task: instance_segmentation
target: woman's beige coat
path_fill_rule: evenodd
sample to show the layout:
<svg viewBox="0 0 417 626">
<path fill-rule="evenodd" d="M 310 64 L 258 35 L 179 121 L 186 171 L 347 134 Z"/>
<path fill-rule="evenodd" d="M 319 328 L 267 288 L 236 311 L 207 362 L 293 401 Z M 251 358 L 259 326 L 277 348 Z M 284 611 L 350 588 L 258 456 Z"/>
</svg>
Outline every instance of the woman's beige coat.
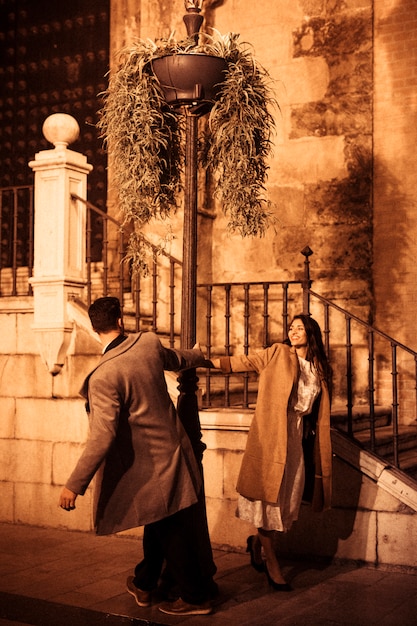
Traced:
<svg viewBox="0 0 417 626">
<path fill-rule="evenodd" d="M 237 485 L 237 491 L 246 498 L 271 502 L 277 502 L 285 466 L 287 450 L 287 413 L 289 401 L 292 391 L 296 389 L 299 375 L 299 364 L 295 349 L 285 344 L 274 344 L 269 348 L 247 356 L 221 357 L 221 367 L 224 372 L 256 371 L 259 375 L 258 396 L 254 415 L 248 436 L 246 449 L 243 458 Z M 331 493 L 332 455 L 330 433 L 330 401 L 326 382 L 322 382 L 314 451 L 315 467 L 315 485 L 312 505 L 316 511 L 330 508 Z"/>
</svg>

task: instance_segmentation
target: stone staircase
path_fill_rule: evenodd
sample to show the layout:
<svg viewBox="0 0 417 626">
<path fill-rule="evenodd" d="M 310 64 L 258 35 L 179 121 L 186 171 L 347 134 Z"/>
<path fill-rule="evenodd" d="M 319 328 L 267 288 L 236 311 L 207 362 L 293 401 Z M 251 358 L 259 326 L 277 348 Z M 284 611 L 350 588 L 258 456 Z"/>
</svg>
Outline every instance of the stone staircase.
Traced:
<svg viewBox="0 0 417 626">
<path fill-rule="evenodd" d="M 375 406 L 375 447 L 371 450 L 370 426 L 369 411 L 366 407 L 353 407 L 353 437 L 363 448 L 369 450 L 386 462 L 393 465 L 394 461 L 393 427 L 391 419 L 391 406 Z M 410 477 L 417 481 L 417 421 L 414 425 L 398 425 L 398 456 L 399 468 Z M 347 409 L 336 405 L 332 410 L 332 426 L 343 432 L 347 432 Z"/>
</svg>

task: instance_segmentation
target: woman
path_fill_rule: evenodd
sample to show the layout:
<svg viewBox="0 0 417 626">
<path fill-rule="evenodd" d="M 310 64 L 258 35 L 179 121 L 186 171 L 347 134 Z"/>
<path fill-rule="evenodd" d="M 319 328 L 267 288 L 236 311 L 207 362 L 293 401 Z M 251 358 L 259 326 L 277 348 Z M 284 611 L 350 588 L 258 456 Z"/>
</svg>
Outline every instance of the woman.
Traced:
<svg viewBox="0 0 417 626">
<path fill-rule="evenodd" d="M 294 316 L 288 331 L 288 343 L 277 344 L 251 355 L 243 356 L 222 357 L 213 361 L 215 367 L 219 366 L 225 372 L 256 371 L 259 375 L 257 402 L 237 483 L 237 490 L 239 494 L 237 516 L 255 525 L 258 533 L 247 538 L 247 550 L 251 556 L 251 564 L 257 571 L 265 571 L 270 584 L 275 590 L 288 591 L 292 588 L 283 578 L 274 548 L 275 531 L 286 532 L 297 518 L 303 496 L 310 500 L 315 510 L 324 510 L 330 507 L 331 491 L 331 459 L 329 387 L 331 372 L 324 349 L 319 325 L 315 320 L 304 314 Z"/>
</svg>

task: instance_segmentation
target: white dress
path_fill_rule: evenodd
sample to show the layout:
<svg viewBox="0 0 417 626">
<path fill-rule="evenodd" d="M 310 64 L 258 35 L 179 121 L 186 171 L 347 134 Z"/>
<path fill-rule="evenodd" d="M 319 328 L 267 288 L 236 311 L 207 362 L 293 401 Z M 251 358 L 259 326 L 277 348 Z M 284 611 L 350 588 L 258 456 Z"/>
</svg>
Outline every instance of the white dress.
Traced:
<svg viewBox="0 0 417 626">
<path fill-rule="evenodd" d="M 310 362 L 298 356 L 300 367 L 300 375 L 296 394 L 290 398 L 288 410 L 288 432 L 286 464 L 277 503 L 270 503 L 256 500 L 250 500 L 240 495 L 238 501 L 237 517 L 251 523 L 257 528 L 262 528 L 266 530 L 288 531 L 293 523 L 298 517 L 305 482 L 304 461 L 302 445 L 303 429 L 303 416 L 310 413 L 314 402 L 320 392 L 320 382 L 315 367 Z"/>
</svg>

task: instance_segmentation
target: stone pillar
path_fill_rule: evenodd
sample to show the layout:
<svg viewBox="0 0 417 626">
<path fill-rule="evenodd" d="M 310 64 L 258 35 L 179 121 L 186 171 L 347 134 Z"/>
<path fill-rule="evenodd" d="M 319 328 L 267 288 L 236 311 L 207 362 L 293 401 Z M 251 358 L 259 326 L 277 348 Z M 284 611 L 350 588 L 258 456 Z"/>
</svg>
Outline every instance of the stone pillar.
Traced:
<svg viewBox="0 0 417 626">
<path fill-rule="evenodd" d="M 78 138 L 79 128 L 77 121 L 72 116 L 65 114 L 53 114 L 44 121 L 43 132 L 46 139 L 55 145 L 54 149 L 39 152 L 29 164 L 35 173 L 35 190 L 34 200 L 35 216 L 34 239 L 34 272 L 31 280 L 34 296 L 34 321 L 33 328 L 37 335 L 40 353 L 50 373 L 54 376 L 61 371 L 70 340 L 73 326 L 67 311 L 67 303 L 70 298 L 81 297 L 86 283 L 85 255 L 86 251 L 86 208 L 83 202 L 71 199 L 71 193 L 85 200 L 87 175 L 92 169 L 84 155 L 68 149 L 67 146 Z"/>
</svg>

